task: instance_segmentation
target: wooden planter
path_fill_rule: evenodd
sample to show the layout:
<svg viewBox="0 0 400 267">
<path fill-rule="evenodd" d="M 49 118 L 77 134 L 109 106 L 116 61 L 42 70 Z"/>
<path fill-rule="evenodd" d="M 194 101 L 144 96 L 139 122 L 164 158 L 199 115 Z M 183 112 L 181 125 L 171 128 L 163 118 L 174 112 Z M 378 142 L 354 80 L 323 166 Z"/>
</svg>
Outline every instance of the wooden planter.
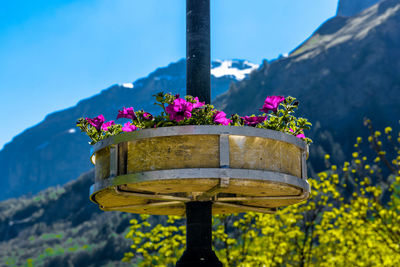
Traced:
<svg viewBox="0 0 400 267">
<path fill-rule="evenodd" d="M 236 213 L 249 211 L 264 212 L 273 212 L 276 207 L 291 205 L 308 199 L 310 188 L 306 178 L 306 160 L 308 148 L 305 142 L 294 136 L 275 131 L 246 127 L 222 126 L 177 126 L 143 130 L 121 134 L 101 141 L 94 146 L 95 164 L 95 183 L 90 190 L 90 198 L 104 210 L 115 210 L 127 212 L 163 215 L 185 215 L 185 202 L 194 200 L 213 201 L 213 213 Z"/>
</svg>

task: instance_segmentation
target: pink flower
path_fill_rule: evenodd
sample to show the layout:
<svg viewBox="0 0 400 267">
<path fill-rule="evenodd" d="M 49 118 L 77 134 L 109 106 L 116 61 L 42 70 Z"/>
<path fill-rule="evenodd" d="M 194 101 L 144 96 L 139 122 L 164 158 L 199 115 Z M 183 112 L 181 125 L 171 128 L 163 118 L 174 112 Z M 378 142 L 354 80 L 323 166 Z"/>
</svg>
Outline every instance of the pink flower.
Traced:
<svg viewBox="0 0 400 267">
<path fill-rule="evenodd" d="M 296 137 L 302 139 L 302 138 L 306 138 L 304 134 L 303 133 L 299 133 L 301 134 L 296 135 Z"/>
<path fill-rule="evenodd" d="M 122 131 L 125 132 L 129 132 L 134 131 L 138 129 L 135 125 L 131 124 L 131 122 L 127 122 L 127 124 L 126 122 L 122 128 Z"/>
<path fill-rule="evenodd" d="M 94 118 L 86 118 L 86 119 L 89 123 L 90 124 L 98 130 L 96 131 L 100 131 L 101 127 L 105 120 L 103 115 L 102 114 Z"/>
<path fill-rule="evenodd" d="M 232 121 L 231 120 L 226 118 L 226 113 L 225 113 L 222 111 L 217 111 L 217 112 L 214 116 L 213 118 L 214 122 L 218 123 L 222 125 L 230 125 L 228 124 Z"/>
<path fill-rule="evenodd" d="M 251 116 L 244 116 L 246 117 L 241 117 L 244 121 L 245 125 L 254 126 L 260 123 L 261 123 L 267 119 L 267 116 L 255 116 L 249 117 Z"/>
<path fill-rule="evenodd" d="M 154 117 L 150 114 L 151 113 L 145 112 L 143 114 L 144 119 L 148 120 L 152 120 L 153 118 Z"/>
<path fill-rule="evenodd" d="M 282 96 L 268 96 L 265 100 L 263 107 L 260 110 L 266 113 L 271 110 L 274 112 L 277 112 L 278 107 L 280 103 L 281 103 L 286 99 Z"/>
<path fill-rule="evenodd" d="M 301 139 L 306 138 L 303 132 L 299 133 L 301 134 L 296 135 L 296 137 Z M 294 130 L 290 128 L 289 130 L 292 132 L 294 132 Z"/>
<path fill-rule="evenodd" d="M 107 122 L 103 124 L 102 123 L 101 129 L 104 131 L 108 131 L 108 128 L 113 125 L 115 125 L 114 121 L 112 119 L 111 121 Z"/>
<path fill-rule="evenodd" d="M 205 102 L 200 102 L 198 98 L 199 97 L 196 97 L 193 99 L 197 101 L 194 103 L 193 104 L 193 108 L 199 108 L 205 105 Z"/>
<path fill-rule="evenodd" d="M 166 111 L 169 115 L 170 119 L 178 122 L 183 120 L 187 118 L 191 118 L 192 115 L 191 112 L 193 109 L 193 104 L 189 102 L 188 103 L 185 99 L 177 98 L 179 99 L 175 99 L 173 103 L 166 107 Z"/>
<path fill-rule="evenodd" d="M 120 109 L 118 112 L 117 119 L 122 118 L 132 119 L 132 120 L 136 119 L 136 117 L 133 107 L 127 108 L 123 107 L 123 108 L 122 112 Z"/>
</svg>

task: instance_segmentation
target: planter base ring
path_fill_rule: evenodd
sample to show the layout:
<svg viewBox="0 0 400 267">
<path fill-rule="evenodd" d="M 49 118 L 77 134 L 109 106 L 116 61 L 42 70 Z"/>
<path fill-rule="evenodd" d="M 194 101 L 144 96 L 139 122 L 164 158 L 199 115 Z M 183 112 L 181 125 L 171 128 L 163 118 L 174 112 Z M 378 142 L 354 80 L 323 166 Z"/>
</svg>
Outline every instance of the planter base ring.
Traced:
<svg viewBox="0 0 400 267">
<path fill-rule="evenodd" d="M 161 215 L 185 215 L 185 203 L 191 201 L 213 201 L 213 214 L 226 213 L 237 213 L 249 211 L 272 213 L 279 207 L 294 204 L 305 200 L 309 197 L 310 187 L 307 181 L 291 175 L 268 171 L 241 169 L 217 168 L 197 168 L 193 169 L 179 169 L 143 172 L 113 177 L 99 181 L 91 187 L 91 200 L 100 205 L 100 208 L 106 211 L 115 210 L 127 212 Z"/>
</svg>

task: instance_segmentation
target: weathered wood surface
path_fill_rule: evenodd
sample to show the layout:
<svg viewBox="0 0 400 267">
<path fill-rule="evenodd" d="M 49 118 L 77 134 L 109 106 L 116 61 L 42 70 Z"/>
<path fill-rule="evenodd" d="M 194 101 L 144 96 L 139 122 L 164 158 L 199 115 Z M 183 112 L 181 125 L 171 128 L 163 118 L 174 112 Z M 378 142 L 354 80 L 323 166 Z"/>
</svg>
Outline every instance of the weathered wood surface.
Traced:
<svg viewBox="0 0 400 267">
<path fill-rule="evenodd" d="M 230 167 L 233 168 L 247 169 L 264 170 L 280 172 L 293 175 L 294 176 L 301 177 L 301 154 L 300 149 L 292 144 L 265 138 L 240 136 L 229 136 L 230 152 Z"/>
<path fill-rule="evenodd" d="M 127 172 L 130 173 L 145 171 L 170 169 L 193 168 L 219 168 L 219 140 L 217 135 L 188 135 L 186 136 L 177 136 L 150 138 L 128 142 L 128 155 Z"/>
<path fill-rule="evenodd" d="M 163 179 L 146 181 L 132 180 L 128 184 L 121 184 L 125 192 L 136 192 L 132 195 L 126 195 L 122 194 L 112 186 L 104 188 L 92 195 L 92 199 L 104 210 L 117 210 L 126 212 L 165 215 L 184 215 L 185 211 L 184 201 L 173 201 L 173 197 L 182 197 L 193 200 L 199 199 L 216 201 L 213 207 L 213 213 L 236 213 L 251 210 L 265 209 L 285 206 L 301 202 L 308 197 L 304 189 L 282 182 L 275 182 L 249 178 L 237 179 L 230 178 L 227 186 L 219 187 L 221 182 L 220 177 L 177 179 L 165 177 Z M 204 168 L 220 168 L 220 156 L 220 135 L 186 135 L 155 137 L 122 142 L 118 144 L 118 160 L 117 175 L 120 176 L 151 171 L 164 170 Z M 261 137 L 230 135 L 228 156 L 229 168 L 234 169 L 257 170 L 274 172 L 302 178 L 302 149 L 295 145 L 287 142 Z M 107 147 L 96 152 L 96 182 L 108 180 L 110 175 L 110 151 Z M 172 200 L 161 200 L 154 197 L 150 198 L 141 197 L 135 193 L 141 193 L 149 196 L 164 195 L 172 197 Z M 266 197 L 263 199 L 254 199 L 254 197 Z M 237 202 L 231 199 L 238 198 Z"/>
<path fill-rule="evenodd" d="M 95 175 L 95 180 L 97 181 L 105 179 L 109 177 L 110 175 L 110 149 L 107 147 L 97 152 L 96 153 Z"/>
</svg>

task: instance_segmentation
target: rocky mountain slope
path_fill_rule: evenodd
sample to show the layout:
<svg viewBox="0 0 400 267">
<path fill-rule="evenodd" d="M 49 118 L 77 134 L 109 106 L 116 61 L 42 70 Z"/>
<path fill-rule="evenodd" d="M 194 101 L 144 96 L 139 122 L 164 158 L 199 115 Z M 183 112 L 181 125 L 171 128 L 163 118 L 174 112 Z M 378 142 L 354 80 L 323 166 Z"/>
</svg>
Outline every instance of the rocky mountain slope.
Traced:
<svg viewBox="0 0 400 267">
<path fill-rule="evenodd" d="M 32 197 L 21 197 L 0 202 L 0 266 L 26 266 L 29 261 L 35 266 L 101 266 L 105 265 L 118 266 L 127 266 L 121 262 L 123 254 L 129 250 L 130 242 L 124 238 L 124 233 L 128 230 L 129 222 L 135 215 L 116 212 L 101 212 L 96 205 L 89 202 L 87 190 L 93 181 L 95 172 L 91 171 L 84 174 L 77 179 L 61 187 L 55 187 L 49 188 Z"/>
<path fill-rule="evenodd" d="M 0 151 L 0 167 L 2 171 L 0 177 L 0 186 L 3 190 L 0 196 L 0 200 L 31 193 L 36 193 L 45 188 L 59 184 L 63 184 L 77 177 L 82 173 L 87 171 L 92 167 L 88 159 L 90 147 L 88 143 L 88 138 L 76 130 L 75 123 L 78 117 L 92 117 L 102 113 L 107 120 L 115 119 L 118 110 L 125 106 L 132 106 L 136 109 L 144 109 L 150 112 L 159 112 L 158 108 L 153 105 L 154 101 L 152 95 L 162 91 L 185 94 L 185 61 L 181 60 L 166 67 L 158 69 L 145 78 L 139 79 L 133 83 L 111 86 L 97 95 L 81 101 L 75 106 L 49 115 L 40 123 L 17 136 Z M 212 98 L 228 90 L 230 83 L 244 79 L 254 69 L 259 66 L 242 60 L 233 61 L 215 61 L 212 65 Z"/>
<path fill-rule="evenodd" d="M 396 126 L 400 116 L 400 30 L 400 2 L 396 0 L 385 0 L 353 17 L 338 16 L 327 21 L 307 40 L 287 57 L 271 62 L 266 62 L 256 71 L 252 72 L 249 78 L 231 86 L 230 90 L 216 99 L 215 104 L 227 112 L 256 113 L 266 95 L 279 94 L 296 96 L 301 101 L 301 112 L 314 123 L 313 131 L 308 133 L 315 141 L 311 148 L 311 161 L 315 169 L 324 167 L 321 158 L 327 152 L 340 161 L 352 151 L 352 145 L 357 135 L 364 132 L 362 121 L 364 116 L 370 117 L 378 129 L 389 125 Z M 88 189 L 93 180 L 93 172 L 89 172 L 62 187 L 50 188 L 32 197 L 21 197 L 0 202 L 0 266 L 24 266 L 30 258 L 36 266 L 123 266 L 119 261 L 125 251 L 129 250 L 129 242 L 123 238 L 132 215 L 115 212 L 100 212 L 96 206 L 88 201 Z M 150 94 L 169 87 L 180 93 L 184 92 L 184 61 L 159 70 L 132 84 L 116 85 L 89 99 L 81 101 L 76 107 L 50 115 L 42 123 L 18 136 L 0 152 L 0 165 L 7 178 L 0 185 L 7 189 L 11 185 L 14 194 L 27 192 L 29 187 L 39 190 L 35 183 L 44 184 L 49 181 L 56 184 L 65 182 L 76 177 L 70 169 L 73 165 L 77 172 L 89 169 L 87 139 L 82 135 L 73 131 L 75 119 L 81 115 L 92 116 L 102 111 L 107 118 L 123 105 L 131 105 L 135 100 L 139 108 L 152 108 Z M 231 70 L 237 64 L 218 62 L 213 66 L 219 70 L 228 69 L 232 76 L 212 79 L 214 88 L 223 88 L 219 93 L 224 92 L 232 81 L 242 78 L 243 72 L 249 73 L 250 66 L 245 71 Z M 214 74 L 217 78 L 219 71 L 214 70 Z M 35 174 L 30 176 L 30 168 Z M 58 147 L 57 142 L 65 144 Z M 139 105 L 146 102 L 148 106 Z"/>
<path fill-rule="evenodd" d="M 357 14 L 382 0 L 339 0 L 337 12 L 338 17 L 339 16 L 352 16 Z"/>
<path fill-rule="evenodd" d="M 362 125 L 364 116 L 371 118 L 376 127 L 397 126 L 400 118 L 400 30 L 400 0 L 385 0 L 357 15 L 352 17 L 335 17 L 327 21 L 307 40 L 287 57 L 270 63 L 266 62 L 256 71 L 252 73 L 250 79 L 234 84 L 228 92 L 222 95 L 215 101 L 216 105 L 224 109 L 227 114 L 238 112 L 243 114 L 257 113 L 262 104 L 259 100 L 268 95 L 291 95 L 297 97 L 301 103 L 301 112 L 315 124 L 314 132 L 308 133 L 316 142 L 311 149 L 311 160 L 315 168 L 324 167 L 322 160 L 324 153 L 333 154 L 333 158 L 344 160 L 343 155 L 350 152 L 356 136 L 366 132 Z"/>
</svg>

